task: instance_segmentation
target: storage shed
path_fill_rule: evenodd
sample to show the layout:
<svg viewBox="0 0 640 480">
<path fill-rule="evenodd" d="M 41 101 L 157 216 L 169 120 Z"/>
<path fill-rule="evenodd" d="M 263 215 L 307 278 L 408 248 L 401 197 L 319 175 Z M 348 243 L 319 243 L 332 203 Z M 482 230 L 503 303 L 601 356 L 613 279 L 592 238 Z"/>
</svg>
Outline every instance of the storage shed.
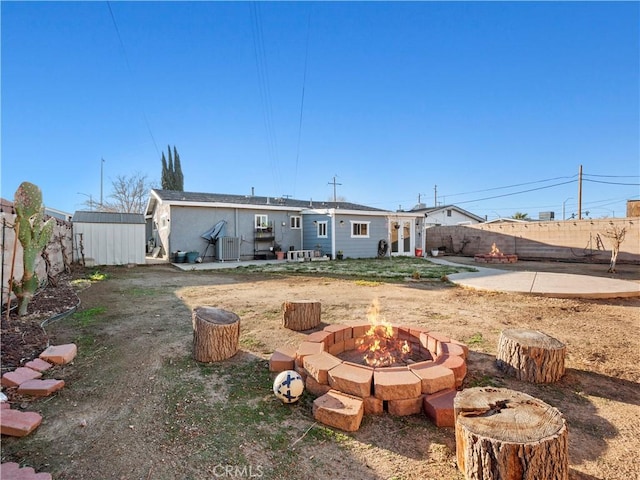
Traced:
<svg viewBox="0 0 640 480">
<path fill-rule="evenodd" d="M 146 248 L 145 227 L 145 219 L 143 214 L 87 211 L 75 211 L 72 220 L 73 228 L 74 260 L 85 264 L 87 266 L 108 265 L 144 264 Z"/>
</svg>

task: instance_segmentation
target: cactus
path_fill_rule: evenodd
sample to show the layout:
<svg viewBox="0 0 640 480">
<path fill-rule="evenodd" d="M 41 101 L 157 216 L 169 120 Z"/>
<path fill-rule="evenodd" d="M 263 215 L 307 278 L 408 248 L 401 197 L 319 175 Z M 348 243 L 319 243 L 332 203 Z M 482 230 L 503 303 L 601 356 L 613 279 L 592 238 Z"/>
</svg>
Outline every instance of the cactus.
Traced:
<svg viewBox="0 0 640 480">
<path fill-rule="evenodd" d="M 44 223 L 44 208 L 42 204 L 42 194 L 40 188 L 28 182 L 23 182 L 15 193 L 14 202 L 16 217 L 14 227 L 17 237 L 23 248 L 23 276 L 20 282 L 13 281 L 13 291 L 18 299 L 18 316 L 26 315 L 28 304 L 39 285 L 39 279 L 35 273 L 36 261 L 46 246 L 51 237 L 55 223 L 55 219 L 51 218 Z"/>
</svg>

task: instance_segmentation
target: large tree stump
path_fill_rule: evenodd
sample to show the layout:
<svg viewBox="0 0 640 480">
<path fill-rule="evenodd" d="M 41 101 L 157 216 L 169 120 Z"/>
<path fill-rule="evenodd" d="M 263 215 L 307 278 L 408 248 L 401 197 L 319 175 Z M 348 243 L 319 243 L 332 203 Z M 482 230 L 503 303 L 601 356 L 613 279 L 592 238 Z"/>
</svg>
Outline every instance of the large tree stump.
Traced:
<svg viewBox="0 0 640 480">
<path fill-rule="evenodd" d="M 217 308 L 204 306 L 195 308 L 192 314 L 194 358 L 200 362 L 214 362 L 224 360 L 233 356 L 237 352 L 240 332 L 240 319 L 235 313 Z"/>
<path fill-rule="evenodd" d="M 559 410 L 529 395 L 512 390 L 483 387 L 466 389 L 457 394 L 454 400 L 456 447 L 458 467 L 468 480 L 567 480 L 569 471 L 568 456 L 568 432 L 565 420 Z"/>
<path fill-rule="evenodd" d="M 551 383 L 559 380 L 565 373 L 564 361 L 566 350 L 565 344 L 556 339 L 538 331 L 519 329 L 510 329 L 502 332 L 499 339 L 497 357 L 497 366 L 507 374 L 514 376 L 518 379 L 534 383 Z"/>
<path fill-rule="evenodd" d="M 307 300 L 299 300 L 301 301 L 283 302 L 283 327 L 297 331 L 307 330 L 314 328 L 320 324 L 321 316 L 321 303 Z"/>
</svg>

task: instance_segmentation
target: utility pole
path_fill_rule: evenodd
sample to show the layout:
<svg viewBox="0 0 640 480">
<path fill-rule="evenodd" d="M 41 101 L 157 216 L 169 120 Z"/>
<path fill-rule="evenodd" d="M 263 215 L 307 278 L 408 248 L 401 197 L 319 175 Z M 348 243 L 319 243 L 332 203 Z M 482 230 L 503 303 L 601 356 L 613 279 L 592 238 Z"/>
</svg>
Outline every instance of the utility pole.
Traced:
<svg viewBox="0 0 640 480">
<path fill-rule="evenodd" d="M 434 207 L 437 207 L 437 185 L 434 185 Z"/>
<path fill-rule="evenodd" d="M 338 185 L 342 185 L 341 183 L 337 183 L 336 181 L 337 175 L 334 175 L 333 180 L 332 182 L 328 182 L 329 185 L 333 185 L 333 201 L 335 202 L 337 201 L 336 186 Z"/>
<path fill-rule="evenodd" d="M 579 168 L 578 189 L 578 220 L 582 220 L 582 165 L 580 165 Z"/>
</svg>

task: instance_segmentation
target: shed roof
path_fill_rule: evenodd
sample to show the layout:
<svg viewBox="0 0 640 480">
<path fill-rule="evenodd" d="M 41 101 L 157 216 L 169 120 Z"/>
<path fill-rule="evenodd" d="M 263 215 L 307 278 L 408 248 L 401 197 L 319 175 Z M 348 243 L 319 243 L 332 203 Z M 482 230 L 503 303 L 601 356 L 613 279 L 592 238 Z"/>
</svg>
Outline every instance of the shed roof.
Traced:
<svg viewBox="0 0 640 480">
<path fill-rule="evenodd" d="M 100 223 L 123 224 L 145 224 L 145 219 L 143 214 L 133 213 L 106 212 L 94 211 L 76 211 L 73 216 L 72 221 L 74 223 Z"/>
</svg>

